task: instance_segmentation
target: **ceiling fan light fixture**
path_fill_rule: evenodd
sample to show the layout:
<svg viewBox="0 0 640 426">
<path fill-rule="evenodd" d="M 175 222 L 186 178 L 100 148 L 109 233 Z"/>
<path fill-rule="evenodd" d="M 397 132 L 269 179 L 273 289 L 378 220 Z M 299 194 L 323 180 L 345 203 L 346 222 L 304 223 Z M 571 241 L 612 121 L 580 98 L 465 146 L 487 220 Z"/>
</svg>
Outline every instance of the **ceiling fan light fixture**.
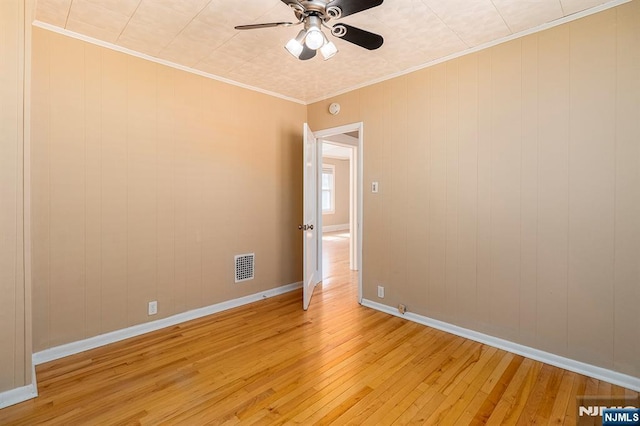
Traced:
<svg viewBox="0 0 640 426">
<path fill-rule="evenodd" d="M 285 49 L 292 55 L 298 59 L 303 50 L 303 45 L 295 39 L 291 39 L 285 46 Z"/>
<path fill-rule="evenodd" d="M 322 30 L 322 26 L 330 31 L 331 35 L 366 49 L 373 50 L 380 48 L 384 41 L 383 36 L 345 24 L 340 23 L 331 26 L 327 23 L 332 19 L 337 19 L 379 6 L 385 1 L 383 0 L 281 0 L 284 4 L 289 6 L 293 9 L 297 22 L 274 22 L 235 26 L 236 30 L 247 30 L 276 27 L 286 27 L 303 24 L 305 28 L 299 32 L 296 38 L 289 40 L 284 47 L 292 56 L 304 61 L 314 58 L 319 50 L 326 61 L 336 55 L 338 51 L 336 45 L 328 40 Z"/>
<path fill-rule="evenodd" d="M 326 39 L 324 35 L 319 28 L 311 27 L 307 32 L 305 40 L 305 44 L 309 49 L 316 50 L 322 47 L 325 43 Z"/>
<path fill-rule="evenodd" d="M 329 41 L 325 45 L 321 47 L 320 51 L 325 61 L 333 57 L 338 51 L 338 50 L 334 43 Z"/>
<path fill-rule="evenodd" d="M 295 38 L 288 41 L 284 48 L 292 55 L 297 58 L 299 58 L 304 48 L 302 41 L 305 38 L 306 32 L 305 30 L 301 30 Z"/>
</svg>

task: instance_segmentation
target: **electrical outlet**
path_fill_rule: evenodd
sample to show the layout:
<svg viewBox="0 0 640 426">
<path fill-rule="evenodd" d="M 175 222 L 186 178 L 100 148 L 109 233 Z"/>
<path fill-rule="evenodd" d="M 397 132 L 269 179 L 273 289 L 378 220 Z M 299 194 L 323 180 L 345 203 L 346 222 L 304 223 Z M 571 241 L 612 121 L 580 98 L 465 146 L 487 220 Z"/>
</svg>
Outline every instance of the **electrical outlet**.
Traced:
<svg viewBox="0 0 640 426">
<path fill-rule="evenodd" d="M 153 315 L 157 314 L 157 308 L 158 310 L 157 301 L 150 301 L 148 305 L 148 315 Z"/>
<path fill-rule="evenodd" d="M 372 182 L 371 189 L 373 194 L 374 193 L 378 193 L 379 185 L 380 184 L 376 181 L 377 182 Z"/>
<path fill-rule="evenodd" d="M 377 290 L 378 294 L 378 298 L 384 298 L 384 287 L 382 286 L 378 286 Z"/>
</svg>

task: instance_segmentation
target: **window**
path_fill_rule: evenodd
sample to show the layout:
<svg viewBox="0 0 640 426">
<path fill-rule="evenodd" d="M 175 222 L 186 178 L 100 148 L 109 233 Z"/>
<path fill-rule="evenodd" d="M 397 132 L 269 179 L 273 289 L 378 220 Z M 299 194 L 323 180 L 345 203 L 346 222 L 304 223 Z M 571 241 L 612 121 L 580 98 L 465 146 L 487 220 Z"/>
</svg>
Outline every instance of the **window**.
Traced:
<svg viewBox="0 0 640 426">
<path fill-rule="evenodd" d="M 323 164 L 322 167 L 322 210 L 323 214 L 331 214 L 335 213 L 335 166 L 327 164 Z"/>
</svg>

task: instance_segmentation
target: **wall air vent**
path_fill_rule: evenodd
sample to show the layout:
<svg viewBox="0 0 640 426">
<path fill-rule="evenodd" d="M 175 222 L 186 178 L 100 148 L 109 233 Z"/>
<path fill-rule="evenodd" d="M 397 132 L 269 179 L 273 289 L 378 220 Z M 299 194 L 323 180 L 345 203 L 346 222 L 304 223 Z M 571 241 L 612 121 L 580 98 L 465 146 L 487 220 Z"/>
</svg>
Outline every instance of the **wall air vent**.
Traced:
<svg viewBox="0 0 640 426">
<path fill-rule="evenodd" d="M 236 283 L 253 279 L 254 277 L 254 264 L 255 256 L 254 252 L 249 254 L 235 255 L 235 281 Z"/>
</svg>

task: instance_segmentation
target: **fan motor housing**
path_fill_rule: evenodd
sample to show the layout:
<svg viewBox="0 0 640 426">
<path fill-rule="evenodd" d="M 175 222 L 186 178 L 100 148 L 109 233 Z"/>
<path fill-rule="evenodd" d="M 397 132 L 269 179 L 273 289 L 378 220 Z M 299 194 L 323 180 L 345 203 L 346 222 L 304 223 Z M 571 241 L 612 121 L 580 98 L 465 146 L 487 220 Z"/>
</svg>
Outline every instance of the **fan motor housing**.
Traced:
<svg viewBox="0 0 640 426">
<path fill-rule="evenodd" d="M 307 11 L 316 11 L 321 13 L 324 14 L 326 7 L 327 3 L 325 1 L 317 0 L 302 0 L 300 2 Z"/>
<path fill-rule="evenodd" d="M 292 4 L 291 6 L 294 10 L 296 17 L 300 20 L 307 16 L 314 15 L 319 17 L 325 22 L 332 18 L 327 12 L 327 2 L 320 0 L 303 0 L 298 3 L 303 6 L 304 10 L 300 10 L 299 8 Z"/>
</svg>

